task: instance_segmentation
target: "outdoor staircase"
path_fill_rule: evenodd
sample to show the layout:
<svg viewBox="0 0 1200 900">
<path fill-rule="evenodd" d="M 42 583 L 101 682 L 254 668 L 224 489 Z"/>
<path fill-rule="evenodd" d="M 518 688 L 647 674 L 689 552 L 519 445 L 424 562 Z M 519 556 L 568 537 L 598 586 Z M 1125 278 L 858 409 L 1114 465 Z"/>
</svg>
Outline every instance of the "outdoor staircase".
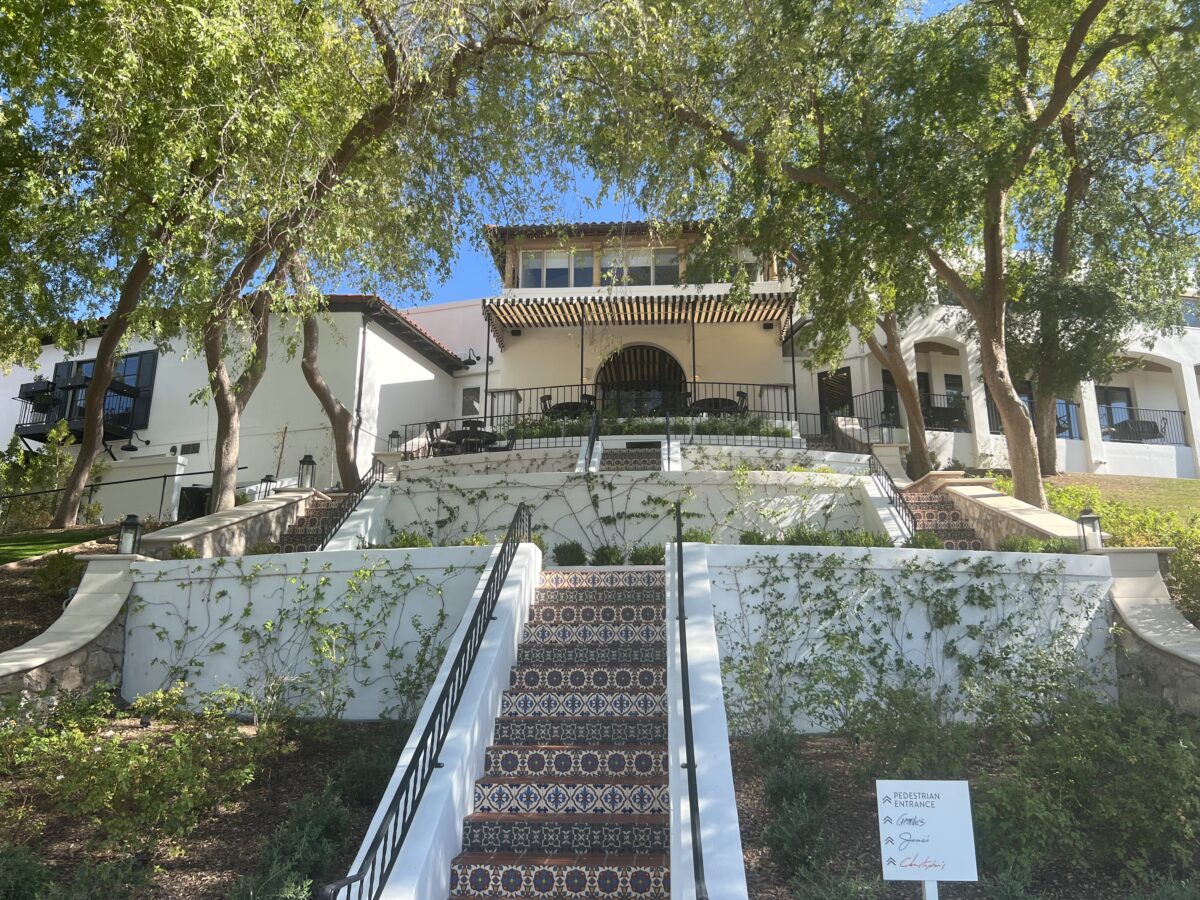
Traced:
<svg viewBox="0 0 1200 900">
<path fill-rule="evenodd" d="M 941 493 L 906 492 L 902 495 L 913 513 L 917 531 L 933 531 L 943 542 L 945 549 L 970 550 L 984 550 L 983 545 L 973 528 L 967 525 L 949 497 Z"/>
<path fill-rule="evenodd" d="M 496 722 L 494 745 L 486 749 L 485 774 L 474 785 L 474 810 L 463 822 L 463 852 L 453 860 L 450 881 L 451 898 L 669 898 L 669 809 L 667 760 L 665 591 L 664 572 L 605 568 L 586 571 L 544 571 Z"/>
<path fill-rule="evenodd" d="M 657 445 L 653 447 L 641 448 L 625 448 L 603 449 L 600 459 L 600 471 L 660 471 L 662 467 L 661 447 Z"/>
<path fill-rule="evenodd" d="M 343 498 L 339 495 L 329 496 L 315 493 L 308 501 L 303 515 L 297 518 L 277 542 L 278 552 L 310 552 L 318 550 L 329 533 L 329 529 L 340 512 L 340 508 Z"/>
</svg>

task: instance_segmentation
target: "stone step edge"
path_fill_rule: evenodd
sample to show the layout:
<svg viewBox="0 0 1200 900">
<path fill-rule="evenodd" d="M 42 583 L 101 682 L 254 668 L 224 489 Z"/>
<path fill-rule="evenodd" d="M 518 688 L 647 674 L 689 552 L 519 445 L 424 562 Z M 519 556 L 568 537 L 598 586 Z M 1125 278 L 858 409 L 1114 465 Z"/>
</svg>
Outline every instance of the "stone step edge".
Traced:
<svg viewBox="0 0 1200 900">
<path fill-rule="evenodd" d="M 571 865 L 580 867 L 626 865 L 638 867 L 669 866 L 669 854 L 582 854 L 570 855 L 556 854 L 552 855 L 532 853 L 506 853 L 466 852 L 458 855 L 452 859 L 451 864 L 502 865 L 518 865 L 535 863 L 548 866 Z"/>
<path fill-rule="evenodd" d="M 609 785 L 650 786 L 666 786 L 669 782 L 669 775 L 653 776 L 609 775 L 539 775 L 483 775 L 474 780 L 476 784 L 486 783 L 493 784 L 556 784 L 563 785 L 586 784 Z"/>
<path fill-rule="evenodd" d="M 588 825 L 604 825 L 609 824 L 637 826 L 641 825 L 660 826 L 670 826 L 670 813 L 618 814 L 602 813 L 582 814 L 526 813 L 498 812 L 470 812 L 464 819 L 464 824 L 477 823 L 512 824 L 549 824 L 564 823 Z"/>
</svg>

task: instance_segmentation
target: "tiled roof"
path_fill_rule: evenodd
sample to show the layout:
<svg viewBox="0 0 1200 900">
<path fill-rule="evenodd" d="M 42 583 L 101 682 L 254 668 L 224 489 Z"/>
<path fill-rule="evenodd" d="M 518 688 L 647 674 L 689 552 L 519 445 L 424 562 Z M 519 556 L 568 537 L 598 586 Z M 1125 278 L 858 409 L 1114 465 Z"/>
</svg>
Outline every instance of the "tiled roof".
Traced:
<svg viewBox="0 0 1200 900">
<path fill-rule="evenodd" d="M 449 373 L 465 367 L 461 358 L 445 344 L 425 330 L 405 314 L 374 295 L 331 294 L 326 297 L 330 310 L 339 309 L 343 311 L 359 311 L 369 315 L 383 327 L 413 349 L 419 352 Z"/>
</svg>

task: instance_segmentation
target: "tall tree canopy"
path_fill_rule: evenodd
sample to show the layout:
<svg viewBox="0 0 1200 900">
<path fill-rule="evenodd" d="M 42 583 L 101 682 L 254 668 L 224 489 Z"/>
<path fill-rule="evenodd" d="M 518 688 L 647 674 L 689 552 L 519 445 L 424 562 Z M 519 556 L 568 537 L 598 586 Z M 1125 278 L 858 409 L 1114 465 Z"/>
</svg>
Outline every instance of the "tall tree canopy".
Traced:
<svg viewBox="0 0 1200 900">
<path fill-rule="evenodd" d="M 667 217 L 706 208 L 753 223 L 776 247 L 818 246 L 813 234 L 857 244 L 863 261 L 905 260 L 916 254 L 966 310 L 978 335 L 986 382 L 1002 418 L 1017 497 L 1044 506 L 1033 426 L 1013 382 L 1008 359 L 1007 318 L 1013 297 L 1013 266 L 1021 251 L 1023 191 L 1052 147 L 1052 135 L 1092 85 L 1102 83 L 1113 93 L 1140 92 L 1148 80 L 1196 88 L 1198 11 L 1195 1 L 1143 0 L 1118 4 L 1107 0 L 976 0 L 924 18 L 895 0 L 800 4 L 787 0 L 736 5 L 714 0 L 646 3 L 602 33 L 573 73 L 574 92 L 561 92 L 564 107 L 574 112 L 595 164 L 615 177 L 628 175 L 635 159 L 646 205 Z M 837 274 L 847 289 L 862 277 L 861 262 Z"/>
</svg>

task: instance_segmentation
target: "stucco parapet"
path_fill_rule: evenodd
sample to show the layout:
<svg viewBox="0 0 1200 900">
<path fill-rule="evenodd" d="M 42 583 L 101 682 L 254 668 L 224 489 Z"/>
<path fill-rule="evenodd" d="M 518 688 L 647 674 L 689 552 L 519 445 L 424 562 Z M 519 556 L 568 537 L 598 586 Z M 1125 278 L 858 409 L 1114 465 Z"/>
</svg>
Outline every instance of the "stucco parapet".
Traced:
<svg viewBox="0 0 1200 900">
<path fill-rule="evenodd" d="M 1159 554 L 1170 548 L 1115 548 L 1101 552 L 1109 557 L 1115 577 L 1111 594 L 1114 607 L 1133 634 L 1150 646 L 1200 668 L 1200 631 L 1180 613 L 1159 574 Z"/>
<path fill-rule="evenodd" d="M 998 491 L 990 484 L 961 484 L 945 486 L 944 492 L 985 508 L 988 512 L 1019 523 L 1025 527 L 1048 536 L 1079 540 L 1079 527 L 1077 523 L 1063 516 L 1038 508 Z"/>
<path fill-rule="evenodd" d="M 319 493 L 311 489 L 288 489 L 279 491 L 273 496 L 251 502 L 162 529 L 145 536 L 142 540 L 143 547 L 157 547 L 186 542 L 248 521 L 263 515 L 273 513 L 302 502 Z"/>
</svg>

